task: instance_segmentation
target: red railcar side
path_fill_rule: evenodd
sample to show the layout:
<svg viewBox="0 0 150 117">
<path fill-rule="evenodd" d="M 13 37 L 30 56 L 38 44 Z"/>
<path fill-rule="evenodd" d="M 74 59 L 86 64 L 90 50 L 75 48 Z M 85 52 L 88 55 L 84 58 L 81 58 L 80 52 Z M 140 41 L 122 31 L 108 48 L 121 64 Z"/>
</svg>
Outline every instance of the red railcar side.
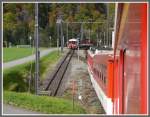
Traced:
<svg viewBox="0 0 150 117">
<path fill-rule="evenodd" d="M 112 85 L 113 79 L 113 51 L 109 52 L 108 50 L 107 53 L 103 52 L 103 53 L 100 52 L 96 54 L 92 54 L 94 53 L 88 50 L 87 60 L 89 73 L 91 77 L 91 81 L 95 89 L 99 99 L 101 102 L 103 107 L 107 114 L 112 114 L 113 106 L 112 108 L 113 104 L 112 102 L 113 100 L 113 83 Z"/>
<path fill-rule="evenodd" d="M 147 102 L 148 104 L 147 99 L 147 94 L 148 96 L 147 91 L 148 78 L 147 73 L 147 64 L 148 66 L 147 58 L 148 54 L 147 56 L 147 47 L 148 49 L 147 43 L 148 45 L 147 36 L 147 8 L 148 10 L 147 6 L 148 8 L 147 4 L 144 4 L 142 10 L 141 8 L 142 12 L 142 28 L 141 26 L 142 30 L 141 35 L 142 40 L 141 45 L 141 52 L 142 50 L 141 56 L 141 60 L 140 62 L 142 63 L 141 68 L 141 78 L 142 76 L 141 85 L 141 91 L 142 89 L 141 96 L 141 102 L 142 100 L 141 107 L 141 113 L 143 114 L 148 113 Z"/>
<path fill-rule="evenodd" d="M 115 55 L 113 56 L 117 56 L 117 52 L 120 51 L 119 61 L 118 65 L 119 79 L 119 88 L 123 90 L 119 90 L 119 113 L 128 114 L 146 114 L 147 112 L 147 65 L 147 14 L 147 3 L 132 3 L 130 4 L 121 4 L 120 9 L 118 10 L 122 11 L 122 14 L 118 19 L 117 25 L 119 26 L 118 30 L 116 32 L 119 34 L 116 34 L 115 51 Z M 118 92 L 117 90 L 116 88 L 116 92 Z"/>
<path fill-rule="evenodd" d="M 116 26 L 115 42 L 114 47 L 114 53 L 113 57 L 108 57 L 110 53 L 100 52 L 96 53 L 92 54 L 93 53 L 88 52 L 88 63 L 90 76 L 92 77 L 91 80 L 98 96 L 107 114 L 148 114 L 147 107 L 147 51 L 147 3 L 124 3 L 126 4 L 119 3 L 118 8 Z"/>
</svg>

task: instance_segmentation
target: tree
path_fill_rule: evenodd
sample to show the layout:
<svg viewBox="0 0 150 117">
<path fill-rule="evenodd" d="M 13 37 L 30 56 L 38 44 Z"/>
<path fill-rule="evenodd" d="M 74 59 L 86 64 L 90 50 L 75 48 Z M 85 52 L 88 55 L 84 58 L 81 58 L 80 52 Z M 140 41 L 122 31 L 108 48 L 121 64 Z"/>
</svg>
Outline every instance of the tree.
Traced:
<svg viewBox="0 0 150 117">
<path fill-rule="evenodd" d="M 77 4 L 71 3 L 68 4 L 64 3 L 51 3 L 53 4 L 45 3 L 40 3 L 39 6 L 39 26 L 41 46 L 48 46 L 49 38 L 50 35 L 52 38 L 52 46 L 56 46 L 57 37 L 56 28 L 56 21 L 58 16 L 61 15 L 63 19 L 63 21 L 67 22 L 80 21 L 89 21 L 89 19 L 93 19 L 91 20 L 97 22 L 106 20 L 106 4 L 102 3 L 89 3 L 91 4 L 85 3 L 75 3 Z M 3 20 L 4 26 L 4 41 L 13 43 L 14 45 L 21 44 L 30 44 L 29 41 L 29 36 L 35 37 L 34 36 L 34 22 L 34 10 L 35 4 L 31 3 L 5 3 L 3 4 L 4 12 L 4 16 Z M 90 28 L 92 32 L 91 35 L 95 40 L 96 36 L 95 36 L 97 32 L 106 30 L 106 26 L 104 22 L 103 24 L 84 24 L 84 32 L 87 33 L 87 32 Z M 70 39 L 72 36 L 76 37 L 80 35 L 81 24 L 69 24 L 69 28 L 68 33 Z M 114 11 L 115 5 L 110 3 L 109 7 L 110 17 L 109 22 L 111 27 L 113 27 Z M 63 24 L 64 30 L 63 29 L 64 33 L 65 39 L 66 37 L 66 33 L 65 29 L 67 25 Z M 87 37 L 87 34 L 83 35 Z"/>
</svg>

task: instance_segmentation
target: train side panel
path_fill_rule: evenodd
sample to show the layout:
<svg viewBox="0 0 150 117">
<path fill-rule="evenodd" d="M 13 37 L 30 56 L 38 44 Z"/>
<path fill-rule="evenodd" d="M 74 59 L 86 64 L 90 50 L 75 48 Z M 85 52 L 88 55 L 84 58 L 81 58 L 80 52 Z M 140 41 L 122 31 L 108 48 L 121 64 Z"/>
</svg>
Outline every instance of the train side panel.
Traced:
<svg viewBox="0 0 150 117">
<path fill-rule="evenodd" d="M 147 107 L 147 83 L 148 79 L 147 72 L 147 34 L 147 3 L 128 3 L 122 4 L 122 3 L 118 5 L 118 14 L 116 24 L 117 24 L 116 29 L 115 39 L 114 52 L 113 58 L 109 56 L 110 54 L 105 53 L 101 52 L 93 54 L 89 50 L 88 55 L 88 69 L 91 79 L 91 81 L 100 101 L 102 104 L 106 113 L 109 114 L 148 114 Z"/>
<path fill-rule="evenodd" d="M 147 108 L 148 110 L 147 104 L 148 106 L 147 102 L 148 103 L 147 101 L 148 97 L 147 99 L 148 93 L 147 95 L 148 79 L 147 70 L 148 66 L 146 65 L 148 65 L 147 58 L 148 57 L 147 52 L 148 47 L 147 44 L 148 46 L 147 33 L 147 22 L 148 24 L 147 17 L 147 13 L 148 5 L 146 4 L 144 4 L 142 10 L 141 8 L 142 12 L 142 28 L 141 26 L 142 30 L 141 39 L 142 39 L 141 46 L 141 52 L 142 50 L 141 56 L 141 60 L 140 62 L 142 63 L 141 68 L 141 76 L 142 78 L 141 83 L 141 87 L 140 87 L 142 91 L 141 94 L 141 102 L 142 100 L 141 107 L 141 113 L 144 114 L 148 113 L 148 112 Z"/>
<path fill-rule="evenodd" d="M 120 96 L 119 101 L 120 99 L 119 103 L 120 113 L 127 114 L 138 114 L 146 112 L 147 106 L 147 65 L 147 36 L 147 15 L 146 17 L 147 12 L 146 3 L 133 3 L 131 4 L 127 4 L 123 5 L 123 16 L 121 17 L 120 28 L 118 32 L 119 34 L 116 44 L 116 50 L 114 51 L 120 51 L 120 55 L 119 70 L 119 81 L 121 85 L 118 86 L 122 89 L 122 90 L 119 95 Z M 121 65 L 122 66 L 124 67 L 122 69 Z"/>
<path fill-rule="evenodd" d="M 88 60 L 87 58 L 88 65 L 88 69 L 90 76 L 92 84 L 101 103 L 106 113 L 110 115 L 111 114 L 113 114 L 113 61 L 112 56 L 108 56 L 111 54 L 100 55 L 102 54 L 92 54 L 92 52 L 90 51 L 88 51 Z"/>
</svg>

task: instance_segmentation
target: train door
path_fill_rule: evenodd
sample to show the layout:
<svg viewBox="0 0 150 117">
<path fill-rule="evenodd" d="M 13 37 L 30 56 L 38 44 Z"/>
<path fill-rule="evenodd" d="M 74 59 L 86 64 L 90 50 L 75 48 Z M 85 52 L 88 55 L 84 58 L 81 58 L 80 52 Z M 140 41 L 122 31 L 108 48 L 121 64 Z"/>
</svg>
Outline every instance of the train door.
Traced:
<svg viewBox="0 0 150 117">
<path fill-rule="evenodd" d="M 140 88 L 140 70 L 141 66 L 140 57 L 140 48 L 138 47 L 134 47 L 136 48 L 131 48 L 126 50 L 124 53 L 124 60 L 123 77 L 123 83 L 122 81 L 123 89 L 122 95 L 123 97 L 123 106 L 122 104 L 123 108 L 123 113 L 126 114 L 138 114 L 140 111 L 140 91 L 141 93 Z"/>
<path fill-rule="evenodd" d="M 118 101 L 119 105 L 118 103 L 119 107 L 119 112 L 120 114 L 124 113 L 124 100 L 123 102 L 124 98 L 124 64 L 125 66 L 124 59 L 126 50 L 125 49 L 121 49 L 123 50 L 120 50 L 119 61 L 118 66 L 119 64 L 118 69 L 118 84 L 119 90 L 118 88 L 118 93 L 119 103 Z"/>
<path fill-rule="evenodd" d="M 124 101 L 124 91 L 125 93 L 124 88 L 124 82 L 125 84 L 124 77 L 124 66 L 125 62 L 124 64 L 125 54 L 126 50 L 122 50 L 124 49 L 120 50 L 118 54 L 119 55 L 118 57 L 118 61 L 116 58 L 115 64 L 114 68 L 115 67 L 114 73 L 115 71 L 114 76 L 115 74 L 114 79 L 114 114 L 123 114 L 124 112 L 124 107 L 125 109 L 124 104 L 125 106 Z"/>
</svg>

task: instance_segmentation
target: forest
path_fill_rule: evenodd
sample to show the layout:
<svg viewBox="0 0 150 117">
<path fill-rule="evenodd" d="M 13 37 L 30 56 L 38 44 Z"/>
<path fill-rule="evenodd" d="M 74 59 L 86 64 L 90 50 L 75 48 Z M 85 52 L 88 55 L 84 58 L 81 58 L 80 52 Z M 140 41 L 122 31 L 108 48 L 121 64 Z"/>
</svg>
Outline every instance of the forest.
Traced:
<svg viewBox="0 0 150 117">
<path fill-rule="evenodd" d="M 103 3 L 49 3 L 39 3 L 39 30 L 40 46 L 43 47 L 49 47 L 50 45 L 50 36 L 51 38 L 51 45 L 56 47 L 57 43 L 57 29 L 56 25 L 57 19 L 61 14 L 63 22 L 90 22 L 88 21 L 95 22 L 101 22 L 103 21 L 104 23 L 99 24 L 95 24 L 89 23 L 91 24 L 83 24 L 83 37 L 85 38 L 89 38 L 93 39 L 100 38 L 100 32 L 105 31 L 106 31 L 106 23 L 108 18 L 109 26 L 111 28 L 113 28 L 114 20 L 115 4 L 110 3 L 108 7 L 109 7 L 109 19 L 107 16 L 107 4 Z M 35 4 L 31 3 L 4 3 L 3 6 L 3 46 L 7 47 L 10 45 L 14 46 L 19 45 L 33 45 L 34 43 L 35 14 Z M 68 38 L 80 38 L 81 34 L 81 24 L 77 24 L 69 23 L 68 26 Z M 63 32 L 65 42 L 67 34 L 66 31 L 67 28 L 66 23 L 63 23 Z M 89 28 L 91 32 L 90 37 L 89 35 Z"/>
</svg>

